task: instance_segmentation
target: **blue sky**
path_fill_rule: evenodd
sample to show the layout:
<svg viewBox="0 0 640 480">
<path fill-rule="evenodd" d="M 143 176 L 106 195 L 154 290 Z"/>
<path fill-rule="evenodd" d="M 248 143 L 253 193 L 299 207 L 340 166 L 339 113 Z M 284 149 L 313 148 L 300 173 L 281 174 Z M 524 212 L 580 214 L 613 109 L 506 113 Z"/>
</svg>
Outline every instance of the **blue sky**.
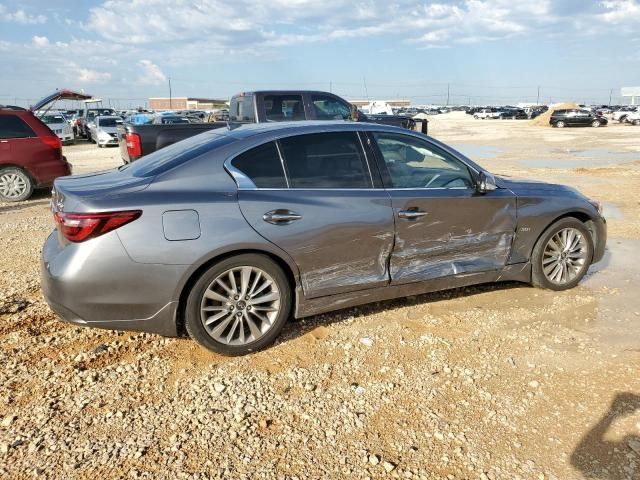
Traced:
<svg viewBox="0 0 640 480">
<path fill-rule="evenodd" d="M 265 0 L 86 0 L 30 1 L 0 0 L 0 103 L 27 104 L 58 87 L 80 89 L 121 106 L 137 106 L 150 96 L 167 96 L 170 77 L 174 96 L 225 98 L 239 91 L 264 88 L 312 88 L 332 91 L 348 98 L 410 98 L 415 104 L 445 103 L 448 83 L 451 103 L 489 104 L 536 100 L 538 85 L 542 101 L 608 102 L 611 88 L 614 102 L 620 102 L 619 93 L 621 86 L 640 86 L 640 0 Z"/>
</svg>

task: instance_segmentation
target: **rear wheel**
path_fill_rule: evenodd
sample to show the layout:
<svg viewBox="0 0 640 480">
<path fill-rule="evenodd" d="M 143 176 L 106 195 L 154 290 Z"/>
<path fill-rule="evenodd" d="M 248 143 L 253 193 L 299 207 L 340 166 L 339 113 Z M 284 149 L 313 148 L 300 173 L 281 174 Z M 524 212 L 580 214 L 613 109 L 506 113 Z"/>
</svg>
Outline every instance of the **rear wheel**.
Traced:
<svg viewBox="0 0 640 480">
<path fill-rule="evenodd" d="M 200 277 L 191 290 L 188 297 L 185 312 L 185 323 L 187 331 L 192 338 L 209 350 L 226 355 L 240 355 L 259 350 L 273 343 L 288 319 L 291 307 L 291 289 L 285 274 L 277 264 L 267 257 L 255 254 L 243 254 L 223 260 L 210 268 Z"/>
<path fill-rule="evenodd" d="M 582 221 L 574 218 L 565 218 L 558 221 L 549 227 L 537 242 L 532 255 L 532 283 L 536 286 L 553 290 L 563 290 L 575 287 L 585 275 L 591 263 L 593 256 L 593 241 L 590 233 Z"/>
<path fill-rule="evenodd" d="M 31 179 L 22 169 L 14 167 L 0 169 L 0 200 L 4 201 L 13 202 L 22 201 L 28 199 L 32 194 L 34 186 Z"/>
<path fill-rule="evenodd" d="M 633 125 L 636 126 L 640 126 L 640 119 L 637 119 L 633 121 Z"/>
</svg>

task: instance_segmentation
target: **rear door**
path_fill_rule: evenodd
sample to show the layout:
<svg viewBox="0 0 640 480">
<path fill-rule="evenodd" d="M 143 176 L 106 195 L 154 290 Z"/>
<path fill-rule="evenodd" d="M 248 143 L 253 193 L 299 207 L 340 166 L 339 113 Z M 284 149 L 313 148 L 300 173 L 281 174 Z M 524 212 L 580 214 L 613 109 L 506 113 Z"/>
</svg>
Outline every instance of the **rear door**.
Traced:
<svg viewBox="0 0 640 480">
<path fill-rule="evenodd" d="M 310 298 L 382 286 L 389 284 L 388 259 L 393 244 L 394 224 L 390 198 L 381 185 L 381 180 L 377 172 L 373 175 L 357 132 L 330 132 L 292 136 L 262 145 L 240 155 L 226 164 L 240 185 L 238 195 L 240 207 L 246 219 L 258 233 L 287 252 L 299 266 L 304 294 Z"/>
<path fill-rule="evenodd" d="M 509 256 L 516 225 L 516 199 L 514 194 L 503 188 L 480 195 L 475 188 L 474 174 L 464 162 L 426 139 L 397 133 L 375 132 L 371 136 L 385 184 L 391 196 L 396 225 L 394 247 L 390 261 L 391 284 L 398 284 L 428 280 L 454 275 L 496 270 L 504 266 Z"/>
</svg>

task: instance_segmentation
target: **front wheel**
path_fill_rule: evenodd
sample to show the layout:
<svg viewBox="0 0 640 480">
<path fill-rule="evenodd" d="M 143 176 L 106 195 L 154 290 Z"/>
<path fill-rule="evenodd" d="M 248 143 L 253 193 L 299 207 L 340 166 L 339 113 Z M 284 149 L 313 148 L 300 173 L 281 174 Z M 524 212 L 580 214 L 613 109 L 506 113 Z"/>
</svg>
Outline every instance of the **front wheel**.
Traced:
<svg viewBox="0 0 640 480">
<path fill-rule="evenodd" d="M 291 307 L 291 288 L 285 274 L 277 264 L 267 257 L 255 254 L 244 254 L 228 258 L 212 266 L 199 278 L 190 291 L 185 308 L 185 324 L 188 334 L 201 345 L 212 351 L 226 355 L 240 355 L 259 350 L 273 343 L 288 319 Z"/>
<path fill-rule="evenodd" d="M 13 167 L 0 169 L 0 200 L 7 202 L 16 202 L 28 199 L 32 194 L 34 186 L 32 180 L 23 170 Z"/>
<path fill-rule="evenodd" d="M 587 272 L 592 260 L 594 248 L 591 234 L 584 223 L 574 218 L 564 218 L 551 225 L 540 238 L 536 244 L 531 258 L 532 268 L 532 283 L 536 286 L 558 291 L 572 288 L 577 285 Z"/>
<path fill-rule="evenodd" d="M 601 125 L 600 121 L 596 120 L 594 120 L 591 124 L 592 127 L 597 128 Z"/>
<path fill-rule="evenodd" d="M 556 122 L 555 126 L 558 128 L 564 128 L 565 126 L 565 122 L 561 121 L 557 121 L 559 122 Z"/>
</svg>

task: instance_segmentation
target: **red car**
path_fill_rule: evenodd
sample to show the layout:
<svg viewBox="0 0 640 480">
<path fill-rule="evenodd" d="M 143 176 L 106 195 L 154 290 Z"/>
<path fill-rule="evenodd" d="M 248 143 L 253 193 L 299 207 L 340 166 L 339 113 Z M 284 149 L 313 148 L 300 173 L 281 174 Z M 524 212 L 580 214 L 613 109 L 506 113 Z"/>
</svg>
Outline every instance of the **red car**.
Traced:
<svg viewBox="0 0 640 480">
<path fill-rule="evenodd" d="M 0 201 L 11 202 L 27 200 L 35 188 L 50 186 L 55 178 L 71 174 L 71 167 L 62 154 L 62 147 L 59 138 L 41 121 L 35 116 L 33 112 L 58 99 L 72 99 L 76 100 L 90 98 L 89 96 L 66 90 L 59 90 L 39 102 L 28 110 L 20 107 L 0 105 Z"/>
</svg>

